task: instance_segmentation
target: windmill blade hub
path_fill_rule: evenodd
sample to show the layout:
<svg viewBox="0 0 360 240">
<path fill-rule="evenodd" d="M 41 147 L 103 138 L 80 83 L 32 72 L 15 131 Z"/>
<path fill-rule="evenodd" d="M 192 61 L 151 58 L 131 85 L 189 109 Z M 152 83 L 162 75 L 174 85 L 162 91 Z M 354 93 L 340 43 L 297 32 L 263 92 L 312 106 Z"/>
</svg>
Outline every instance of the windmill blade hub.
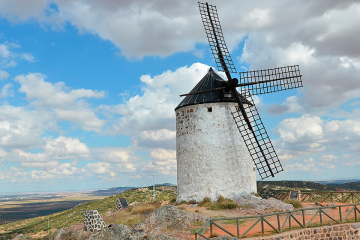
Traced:
<svg viewBox="0 0 360 240">
<path fill-rule="evenodd" d="M 237 78 L 232 78 L 232 79 L 228 81 L 227 85 L 225 87 L 225 91 L 227 91 L 227 92 L 235 88 L 237 87 L 235 86 L 237 86 L 239 82 Z"/>
</svg>

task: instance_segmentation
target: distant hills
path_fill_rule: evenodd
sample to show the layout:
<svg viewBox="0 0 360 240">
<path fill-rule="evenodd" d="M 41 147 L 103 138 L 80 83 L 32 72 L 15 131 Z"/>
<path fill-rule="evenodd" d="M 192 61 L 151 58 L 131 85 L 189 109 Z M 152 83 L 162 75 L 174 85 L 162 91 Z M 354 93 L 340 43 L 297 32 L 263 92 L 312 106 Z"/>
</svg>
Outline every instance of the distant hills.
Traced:
<svg viewBox="0 0 360 240">
<path fill-rule="evenodd" d="M 115 188 L 111 188 L 103 190 L 98 190 L 91 192 L 91 195 L 98 196 L 110 196 L 122 193 L 127 190 L 130 189 L 134 189 L 134 187 L 113 187 Z"/>
<path fill-rule="evenodd" d="M 330 180 L 316 181 L 312 181 L 315 182 L 323 184 L 332 184 L 330 185 L 337 184 L 342 184 L 354 182 L 360 182 L 360 179 L 333 179 L 335 180 Z"/>
<path fill-rule="evenodd" d="M 343 189 L 360 191 L 360 181 L 356 182 L 351 182 L 340 184 L 335 184 L 333 183 L 327 185 L 331 186 L 335 186 L 334 187 Z"/>
<path fill-rule="evenodd" d="M 263 189 L 265 188 L 279 190 L 288 190 L 295 189 L 304 190 L 327 191 L 351 190 L 356 191 L 360 191 L 360 180 L 354 179 L 358 181 L 348 182 L 348 180 L 341 180 L 323 181 L 319 182 L 303 181 L 258 181 L 257 183 L 258 189 Z M 344 184 L 343 181 L 347 181 Z"/>
</svg>

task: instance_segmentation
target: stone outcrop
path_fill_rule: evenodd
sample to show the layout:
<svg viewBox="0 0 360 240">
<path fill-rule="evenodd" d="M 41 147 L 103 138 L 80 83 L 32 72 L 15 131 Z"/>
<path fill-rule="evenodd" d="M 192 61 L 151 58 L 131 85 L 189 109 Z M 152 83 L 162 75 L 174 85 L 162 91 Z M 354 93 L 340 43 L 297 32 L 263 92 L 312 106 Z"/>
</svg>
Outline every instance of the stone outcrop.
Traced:
<svg viewBox="0 0 360 240">
<path fill-rule="evenodd" d="M 256 209 L 262 209 L 271 208 L 276 209 L 282 211 L 290 211 L 294 209 L 293 205 L 291 204 L 285 203 L 279 200 L 273 198 L 265 199 L 260 198 L 246 192 L 240 192 L 238 193 L 234 193 L 231 199 L 235 202 L 240 206 L 253 208 Z"/>
<path fill-rule="evenodd" d="M 148 232 L 163 232 L 168 230 L 175 231 L 173 230 L 184 231 L 190 227 L 190 221 L 186 212 L 181 210 L 174 206 L 170 205 L 164 205 L 152 212 L 147 219 L 137 226 L 143 231 Z"/>
</svg>

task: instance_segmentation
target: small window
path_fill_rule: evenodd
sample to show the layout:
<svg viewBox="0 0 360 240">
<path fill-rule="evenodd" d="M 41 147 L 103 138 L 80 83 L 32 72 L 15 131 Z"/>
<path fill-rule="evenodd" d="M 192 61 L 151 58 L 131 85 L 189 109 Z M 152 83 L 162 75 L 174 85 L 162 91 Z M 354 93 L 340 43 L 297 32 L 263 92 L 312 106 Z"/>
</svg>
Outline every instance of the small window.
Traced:
<svg viewBox="0 0 360 240">
<path fill-rule="evenodd" d="M 212 107 L 208 107 L 207 110 L 208 112 L 212 112 Z"/>
</svg>

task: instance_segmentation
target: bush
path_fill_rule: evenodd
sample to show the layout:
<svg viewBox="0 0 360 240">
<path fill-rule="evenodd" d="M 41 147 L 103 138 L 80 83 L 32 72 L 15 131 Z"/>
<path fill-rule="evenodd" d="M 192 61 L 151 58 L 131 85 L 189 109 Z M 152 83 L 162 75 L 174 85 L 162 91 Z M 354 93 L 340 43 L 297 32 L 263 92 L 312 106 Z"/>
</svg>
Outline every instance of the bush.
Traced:
<svg viewBox="0 0 360 240">
<path fill-rule="evenodd" d="M 216 203 L 209 206 L 211 210 L 226 209 L 233 209 L 239 207 L 237 204 L 230 199 L 225 198 L 221 196 L 219 196 Z"/>
<path fill-rule="evenodd" d="M 282 202 L 284 202 L 290 204 L 292 204 L 295 209 L 300 208 L 302 208 L 303 207 L 300 201 L 293 199 L 287 199 Z"/>
<path fill-rule="evenodd" d="M 204 198 L 198 205 L 198 206 L 203 207 L 207 207 L 207 208 L 212 210 L 227 209 L 233 209 L 239 207 L 237 204 L 230 199 L 225 198 L 221 196 L 219 196 L 219 197 L 215 203 L 212 203 L 210 198 Z"/>
<path fill-rule="evenodd" d="M 198 206 L 201 207 L 208 207 L 209 205 L 210 203 L 211 205 L 211 199 L 207 197 L 206 197 L 200 202 L 199 202 Z"/>
</svg>

